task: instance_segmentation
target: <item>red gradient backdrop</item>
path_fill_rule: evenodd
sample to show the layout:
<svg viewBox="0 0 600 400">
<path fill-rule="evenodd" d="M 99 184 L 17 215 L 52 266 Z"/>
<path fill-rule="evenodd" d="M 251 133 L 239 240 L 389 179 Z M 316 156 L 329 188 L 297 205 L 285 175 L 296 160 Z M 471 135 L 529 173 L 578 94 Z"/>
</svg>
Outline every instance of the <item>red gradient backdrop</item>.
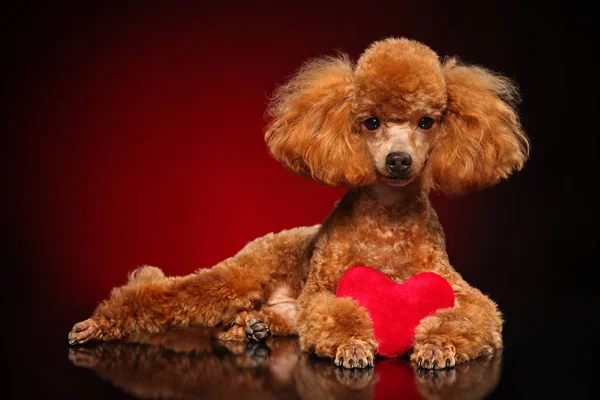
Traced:
<svg viewBox="0 0 600 400">
<path fill-rule="evenodd" d="M 370 42 L 392 35 L 412 37 L 453 54 L 462 52 L 460 37 L 446 40 L 436 32 L 449 29 L 442 10 L 429 15 L 427 26 L 418 22 L 421 8 L 396 8 L 373 19 L 371 7 L 352 9 L 323 6 L 319 10 L 288 6 L 269 7 L 200 5 L 173 8 L 130 5 L 108 9 L 85 6 L 47 13 L 42 20 L 31 20 L 42 25 L 21 71 L 16 118 L 27 131 L 24 141 L 29 172 L 24 191 L 28 208 L 25 227 L 29 241 L 35 244 L 36 260 L 27 283 L 32 301 L 45 302 L 49 297 L 58 303 L 95 304 L 126 279 L 127 272 L 143 264 L 158 265 L 169 275 L 182 275 L 213 264 L 235 253 L 248 241 L 272 231 L 321 222 L 344 190 L 324 187 L 291 174 L 270 157 L 263 142 L 264 114 L 269 94 L 308 58 L 343 50 L 355 59 Z M 460 227 L 453 224 L 447 200 L 435 200 L 450 241 L 460 240 Z"/>
</svg>

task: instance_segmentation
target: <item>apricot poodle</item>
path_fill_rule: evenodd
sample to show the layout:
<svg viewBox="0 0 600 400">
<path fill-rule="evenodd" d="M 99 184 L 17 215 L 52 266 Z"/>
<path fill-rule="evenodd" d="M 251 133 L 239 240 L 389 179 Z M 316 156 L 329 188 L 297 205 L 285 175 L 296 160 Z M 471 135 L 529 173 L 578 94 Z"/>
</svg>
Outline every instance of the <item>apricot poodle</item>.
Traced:
<svg viewBox="0 0 600 400">
<path fill-rule="evenodd" d="M 91 318 L 76 324 L 68 335 L 71 346 L 93 340 L 112 340 L 138 331 L 157 332 L 171 326 L 219 326 L 218 339 L 235 341 L 263 340 L 270 335 L 298 335 L 302 350 L 333 359 L 335 364 L 347 368 L 372 367 L 377 346 L 368 312 L 350 298 L 335 298 L 336 283 L 348 268 L 363 264 L 379 269 L 399 283 L 422 271 L 432 271 L 449 280 L 455 292 L 455 307 L 440 310 L 421 321 L 416 330 L 411 360 L 421 369 L 444 368 L 491 353 L 502 346 L 502 316 L 494 302 L 464 280 L 451 266 L 445 248 L 445 235 L 427 196 L 431 190 L 453 194 L 489 186 L 523 167 L 530 147 L 514 107 L 519 97 L 514 85 L 507 79 L 481 67 L 465 65 L 454 58 L 441 59 L 427 46 L 404 38 L 391 38 L 372 44 L 354 65 L 345 55 L 311 60 L 274 94 L 269 110 L 270 120 L 264 138 L 274 157 L 294 172 L 327 185 L 350 188 L 321 225 L 271 233 L 246 245 L 238 254 L 214 266 L 183 277 L 166 277 L 158 267 L 143 267 L 133 272 L 125 286 L 113 289 L 110 298 L 100 303 Z"/>
</svg>

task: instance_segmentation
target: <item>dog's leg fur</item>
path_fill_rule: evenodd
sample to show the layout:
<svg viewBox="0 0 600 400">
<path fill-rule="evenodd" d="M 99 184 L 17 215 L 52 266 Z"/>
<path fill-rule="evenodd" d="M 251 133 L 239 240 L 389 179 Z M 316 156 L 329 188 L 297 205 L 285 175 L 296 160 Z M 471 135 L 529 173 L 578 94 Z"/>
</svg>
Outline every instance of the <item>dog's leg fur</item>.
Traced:
<svg viewBox="0 0 600 400">
<path fill-rule="evenodd" d="M 72 345 L 93 340 L 107 340 L 116 339 L 138 331 L 158 332 L 172 326 L 184 327 L 197 325 L 214 326 L 220 323 L 228 324 L 236 319 L 239 312 L 259 309 L 271 287 L 285 285 L 291 287 L 295 293 L 299 293 L 302 280 L 306 273 L 313 239 L 319 226 L 292 229 L 275 234 L 269 234 L 248 244 L 237 255 L 222 262 L 210 269 L 204 269 L 184 277 L 165 277 L 160 269 L 153 267 L 144 267 L 131 274 L 128 283 L 124 286 L 113 290 L 109 299 L 102 302 L 95 311 L 92 317 L 75 325 L 69 334 L 69 341 Z M 282 328 L 274 326 L 275 332 L 291 330 L 284 323 Z M 276 325 L 276 318 L 271 318 Z"/>
<path fill-rule="evenodd" d="M 455 294 L 455 304 L 453 308 L 439 310 L 433 315 L 422 320 L 415 331 L 415 338 L 411 360 L 421 368 L 432 369 L 451 367 L 456 364 L 490 354 L 496 350 L 502 348 L 502 316 L 495 303 L 475 288 L 471 287 L 454 272 L 444 276 L 452 284 Z"/>
</svg>

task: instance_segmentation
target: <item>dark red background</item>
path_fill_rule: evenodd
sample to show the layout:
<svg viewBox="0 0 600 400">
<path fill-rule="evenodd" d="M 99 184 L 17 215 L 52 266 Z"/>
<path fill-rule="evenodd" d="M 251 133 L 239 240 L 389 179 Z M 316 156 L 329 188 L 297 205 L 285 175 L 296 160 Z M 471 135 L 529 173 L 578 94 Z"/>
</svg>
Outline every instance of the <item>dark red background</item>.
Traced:
<svg viewBox="0 0 600 400">
<path fill-rule="evenodd" d="M 574 3 L 568 6 L 503 2 L 424 2 L 397 2 L 334 5 L 323 2 L 248 4 L 191 2 L 166 5 L 144 2 L 24 4 L 13 13 L 6 13 L 3 86 L 5 102 L 3 161 L 7 226 L 4 304 L 9 325 L 39 328 L 71 307 L 79 307 L 83 319 L 113 286 L 124 283 L 128 271 L 146 263 L 159 266 L 169 275 L 183 275 L 232 255 L 251 239 L 273 231 L 321 222 L 344 190 L 327 188 L 293 175 L 269 157 L 262 139 L 268 95 L 309 58 L 342 50 L 355 59 L 370 42 L 390 36 L 405 36 L 422 41 L 442 55 L 454 55 L 504 73 L 518 82 L 523 98 L 520 114 L 532 141 L 532 155 L 526 169 L 501 185 L 454 199 L 432 196 L 446 230 L 451 261 L 470 282 L 492 296 L 505 312 L 507 349 L 505 363 L 529 359 L 532 370 L 540 359 L 552 363 L 554 353 L 540 350 L 571 341 L 571 327 L 578 329 L 595 315 L 593 271 L 597 267 L 596 196 L 597 145 L 596 136 L 597 76 L 592 58 L 591 12 Z M 585 337 L 569 348 L 570 357 L 591 361 Z M 31 342 L 17 330 L 7 330 L 10 339 L 22 344 Z M 525 373 L 513 372 L 513 385 L 524 384 Z"/>
<path fill-rule="evenodd" d="M 356 58 L 370 42 L 392 35 L 415 37 L 446 53 L 468 53 L 459 40 L 435 39 L 437 32 L 449 30 L 450 19 L 433 13 L 427 20 L 427 28 L 410 15 L 420 13 L 409 9 L 396 15 L 375 13 L 370 6 L 352 9 L 324 6 L 318 10 L 288 6 L 257 9 L 253 6 L 211 5 L 187 7 L 146 7 L 132 5 L 113 8 L 74 6 L 39 21 L 33 16 L 31 24 L 41 24 L 36 50 L 21 71 L 22 86 L 17 94 L 18 123 L 28 131 L 27 156 L 30 175 L 24 191 L 30 206 L 26 216 L 28 236 L 34 241 L 45 266 L 36 266 L 37 281 L 29 281 L 36 296 L 58 302 L 94 304 L 107 295 L 109 289 L 125 281 L 127 272 L 143 264 L 159 265 L 169 274 L 187 274 L 200 267 L 208 267 L 238 251 L 247 241 L 272 231 L 321 222 L 344 190 L 330 189 L 292 175 L 270 158 L 262 139 L 268 95 L 308 58 L 343 50 Z M 440 200 L 440 211 L 452 238 L 461 230 L 451 223 L 452 208 Z M 513 72 L 507 59 L 494 67 Z"/>
</svg>

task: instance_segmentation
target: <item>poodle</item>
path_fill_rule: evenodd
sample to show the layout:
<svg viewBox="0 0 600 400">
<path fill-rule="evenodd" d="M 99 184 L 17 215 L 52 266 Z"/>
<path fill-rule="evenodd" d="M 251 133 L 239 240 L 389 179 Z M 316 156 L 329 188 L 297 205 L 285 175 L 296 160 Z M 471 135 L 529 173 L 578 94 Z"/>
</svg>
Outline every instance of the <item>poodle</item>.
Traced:
<svg viewBox="0 0 600 400">
<path fill-rule="evenodd" d="M 369 314 L 352 299 L 335 297 L 336 284 L 346 270 L 359 264 L 377 268 L 399 283 L 422 271 L 433 271 L 449 281 L 455 293 L 455 305 L 423 319 L 416 329 L 410 360 L 420 369 L 442 369 L 489 354 L 502 347 L 502 316 L 495 302 L 468 284 L 451 265 L 445 248 L 445 235 L 428 198 L 430 190 L 454 195 L 494 184 L 523 167 L 529 153 L 529 142 L 514 108 L 519 99 L 515 85 L 508 79 L 483 68 L 464 64 L 453 58 L 440 59 L 428 46 L 405 38 L 390 38 L 373 43 L 354 64 L 343 54 L 311 60 L 274 93 L 268 110 L 270 119 L 264 137 L 272 155 L 291 171 L 327 185 L 349 188 L 322 224 L 270 233 L 247 244 L 239 253 L 212 267 L 181 277 L 166 277 L 159 268 L 146 266 L 132 272 L 126 285 L 113 289 L 109 299 L 101 302 L 89 319 L 75 324 L 68 336 L 71 346 L 93 340 L 113 340 L 139 331 L 158 332 L 170 327 L 209 326 L 220 328 L 216 336 L 223 341 L 264 340 L 271 335 L 298 335 L 302 350 L 333 359 L 334 364 L 348 369 L 373 367 L 377 346 Z"/>
</svg>

